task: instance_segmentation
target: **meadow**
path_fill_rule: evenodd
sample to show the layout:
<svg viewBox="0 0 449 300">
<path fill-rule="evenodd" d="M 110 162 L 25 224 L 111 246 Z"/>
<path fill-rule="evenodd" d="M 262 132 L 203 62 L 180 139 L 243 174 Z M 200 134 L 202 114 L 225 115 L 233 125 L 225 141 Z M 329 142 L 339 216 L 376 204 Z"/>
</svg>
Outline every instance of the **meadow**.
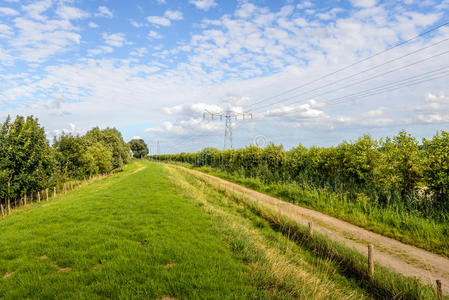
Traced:
<svg viewBox="0 0 449 300">
<path fill-rule="evenodd" d="M 366 277 L 364 259 L 343 247 L 328 243 L 325 238 L 317 235 L 312 239 L 305 237 L 303 228 L 289 223 L 270 212 L 223 192 L 188 174 L 170 166 L 139 160 L 124 167 L 123 171 L 95 181 L 46 201 L 16 208 L 12 214 L 0 221 L 0 298 L 10 299 L 27 298 L 56 299 L 182 299 L 367 299 L 371 297 L 393 297 L 397 299 L 431 299 L 436 296 L 434 289 L 381 268 L 376 278 L 372 280 Z"/>
</svg>

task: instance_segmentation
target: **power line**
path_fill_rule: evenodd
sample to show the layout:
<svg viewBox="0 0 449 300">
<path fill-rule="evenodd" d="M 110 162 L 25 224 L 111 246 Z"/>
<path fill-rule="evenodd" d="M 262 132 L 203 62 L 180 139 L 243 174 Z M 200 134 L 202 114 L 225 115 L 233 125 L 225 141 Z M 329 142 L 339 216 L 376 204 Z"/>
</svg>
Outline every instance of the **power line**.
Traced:
<svg viewBox="0 0 449 300">
<path fill-rule="evenodd" d="M 388 92 L 394 91 L 402 88 L 411 86 L 427 82 L 449 75 L 449 66 L 444 66 L 446 67 L 439 68 L 435 70 L 426 72 L 421 74 L 409 77 L 408 78 L 386 84 L 373 88 L 368 89 L 357 93 L 354 93 L 339 97 L 333 98 L 323 102 L 329 105 L 334 105 L 342 103 L 349 99 L 358 98 L 363 98 L 381 94 Z"/>
<path fill-rule="evenodd" d="M 395 72 L 430 60 L 444 55 L 449 54 L 449 50 L 448 50 L 414 62 L 403 66 L 377 74 L 359 81 L 351 83 L 341 87 L 321 93 L 310 96 L 307 98 L 314 97 L 318 97 L 329 93 L 338 91 L 345 88 L 360 84 L 385 75 L 390 74 Z M 333 82 L 305 92 L 286 98 L 280 100 L 272 103 L 268 103 L 259 107 L 252 111 L 257 111 L 262 109 L 266 107 L 281 103 L 295 98 L 299 96 L 305 95 L 310 93 L 332 85 L 336 83 L 340 82 L 354 76 L 349 76 L 345 78 L 340 80 L 338 80 Z M 292 105 L 290 104 L 301 102 L 299 101 L 295 101 L 290 103 L 286 103 L 286 105 Z M 304 99 L 300 101 L 306 101 Z M 448 38 L 444 40 L 449 40 Z"/>
<path fill-rule="evenodd" d="M 378 52 L 372 55 L 360 60 L 353 63 L 330 73 L 324 75 L 318 78 L 300 85 L 288 90 L 274 95 L 260 100 L 248 106 L 251 107 L 261 103 L 278 97 L 312 84 L 326 78 L 341 72 L 359 64 L 366 61 L 385 53 L 394 49 L 410 42 L 428 34 L 448 25 L 449 21 L 446 22 L 431 28 L 423 32 L 404 41 L 398 43 L 384 50 Z"/>
</svg>

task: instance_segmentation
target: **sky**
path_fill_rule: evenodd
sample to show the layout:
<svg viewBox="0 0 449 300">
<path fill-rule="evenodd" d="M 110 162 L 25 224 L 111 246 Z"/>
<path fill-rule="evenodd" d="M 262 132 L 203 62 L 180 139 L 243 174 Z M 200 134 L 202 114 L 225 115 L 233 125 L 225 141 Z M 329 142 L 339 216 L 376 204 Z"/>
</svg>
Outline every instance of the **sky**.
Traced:
<svg viewBox="0 0 449 300">
<path fill-rule="evenodd" d="M 438 130 L 449 130 L 449 29 L 449 25 L 439 26 L 449 21 L 449 1 L 419 0 L 391 1 L 367 0 L 313 1 L 279 0 L 127 0 L 0 0 L 0 119 L 4 120 L 8 115 L 34 115 L 45 128 L 49 139 L 64 133 L 82 134 L 94 126 L 118 128 L 128 142 L 132 138 L 142 138 L 151 146 L 151 153 L 165 153 L 197 151 L 206 147 L 223 148 L 225 124 L 217 115 L 231 111 L 233 142 L 235 148 L 251 145 L 282 144 L 287 148 L 302 145 L 331 146 L 369 134 L 376 138 L 396 135 L 402 128 L 419 139 L 432 137 Z"/>
</svg>

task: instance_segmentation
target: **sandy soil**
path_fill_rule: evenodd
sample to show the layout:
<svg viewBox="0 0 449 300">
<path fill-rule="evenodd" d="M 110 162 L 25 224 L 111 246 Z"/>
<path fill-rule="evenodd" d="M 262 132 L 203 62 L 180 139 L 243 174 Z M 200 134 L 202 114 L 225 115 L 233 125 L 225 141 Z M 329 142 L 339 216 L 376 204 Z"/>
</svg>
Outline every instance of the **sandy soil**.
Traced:
<svg viewBox="0 0 449 300">
<path fill-rule="evenodd" d="M 381 265 L 388 267 L 401 274 L 411 277 L 416 277 L 428 284 L 436 285 L 436 279 L 441 280 L 444 294 L 449 294 L 449 259 L 440 256 L 419 248 L 405 244 L 393 239 L 389 238 L 316 211 L 298 206 L 230 182 L 214 176 L 190 169 L 179 167 L 194 175 L 209 179 L 221 185 L 240 193 L 244 193 L 246 197 L 256 200 L 261 204 L 276 210 L 301 224 L 306 225 L 311 221 L 313 224 L 313 230 L 321 233 L 336 241 L 341 242 L 352 248 L 354 248 L 367 256 L 367 244 L 373 244 L 375 251 L 375 261 Z"/>
</svg>

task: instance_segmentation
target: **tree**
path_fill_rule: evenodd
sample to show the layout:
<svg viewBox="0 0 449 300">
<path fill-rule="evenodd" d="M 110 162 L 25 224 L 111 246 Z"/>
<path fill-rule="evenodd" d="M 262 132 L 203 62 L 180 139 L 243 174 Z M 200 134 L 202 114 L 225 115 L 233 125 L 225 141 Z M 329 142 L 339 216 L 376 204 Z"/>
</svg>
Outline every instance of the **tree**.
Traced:
<svg viewBox="0 0 449 300">
<path fill-rule="evenodd" d="M 86 151 L 86 144 L 82 137 L 76 136 L 69 134 L 62 134 L 59 138 L 55 138 L 53 145 L 54 150 L 55 148 L 56 165 L 59 175 L 65 178 L 69 177 L 74 178 L 83 178 L 92 173 L 86 172 L 85 167 L 87 164 L 83 155 Z"/>
<path fill-rule="evenodd" d="M 53 154 L 46 138 L 44 128 L 40 126 L 37 119 L 31 116 L 26 118 L 18 115 L 13 123 L 9 117 L 1 124 L 0 133 L 0 197 L 4 198 L 14 198 L 19 197 L 28 192 L 35 192 L 47 187 L 53 175 L 53 167 L 54 165 Z"/>
<path fill-rule="evenodd" d="M 92 145 L 98 142 L 107 148 L 112 154 L 112 168 L 118 168 L 129 162 L 130 158 L 130 149 L 128 144 L 124 142 L 121 133 L 117 129 L 113 128 L 108 128 L 100 130 L 97 126 L 86 133 L 87 134 L 83 137 L 87 144 L 88 145 Z"/>
<path fill-rule="evenodd" d="M 139 158 L 139 159 L 148 155 L 149 151 L 147 146 L 143 139 L 133 139 L 128 143 L 130 148 L 133 153 L 133 157 L 135 158 Z"/>
<path fill-rule="evenodd" d="M 404 131 L 400 131 L 393 139 L 388 138 L 383 142 L 381 140 L 382 152 L 384 159 L 382 166 L 383 176 L 384 178 L 388 178 L 390 182 L 386 182 L 387 184 L 391 184 L 400 188 L 403 197 L 414 192 L 422 177 L 422 173 L 420 167 L 420 154 L 419 145 L 416 139 Z"/>
<path fill-rule="evenodd" d="M 432 140 L 423 139 L 423 146 L 425 153 L 425 168 L 424 173 L 427 185 L 435 194 L 436 201 L 440 204 L 442 208 L 449 210 L 447 205 L 449 204 L 449 132 L 441 131 L 441 133 L 437 133 Z"/>
</svg>

